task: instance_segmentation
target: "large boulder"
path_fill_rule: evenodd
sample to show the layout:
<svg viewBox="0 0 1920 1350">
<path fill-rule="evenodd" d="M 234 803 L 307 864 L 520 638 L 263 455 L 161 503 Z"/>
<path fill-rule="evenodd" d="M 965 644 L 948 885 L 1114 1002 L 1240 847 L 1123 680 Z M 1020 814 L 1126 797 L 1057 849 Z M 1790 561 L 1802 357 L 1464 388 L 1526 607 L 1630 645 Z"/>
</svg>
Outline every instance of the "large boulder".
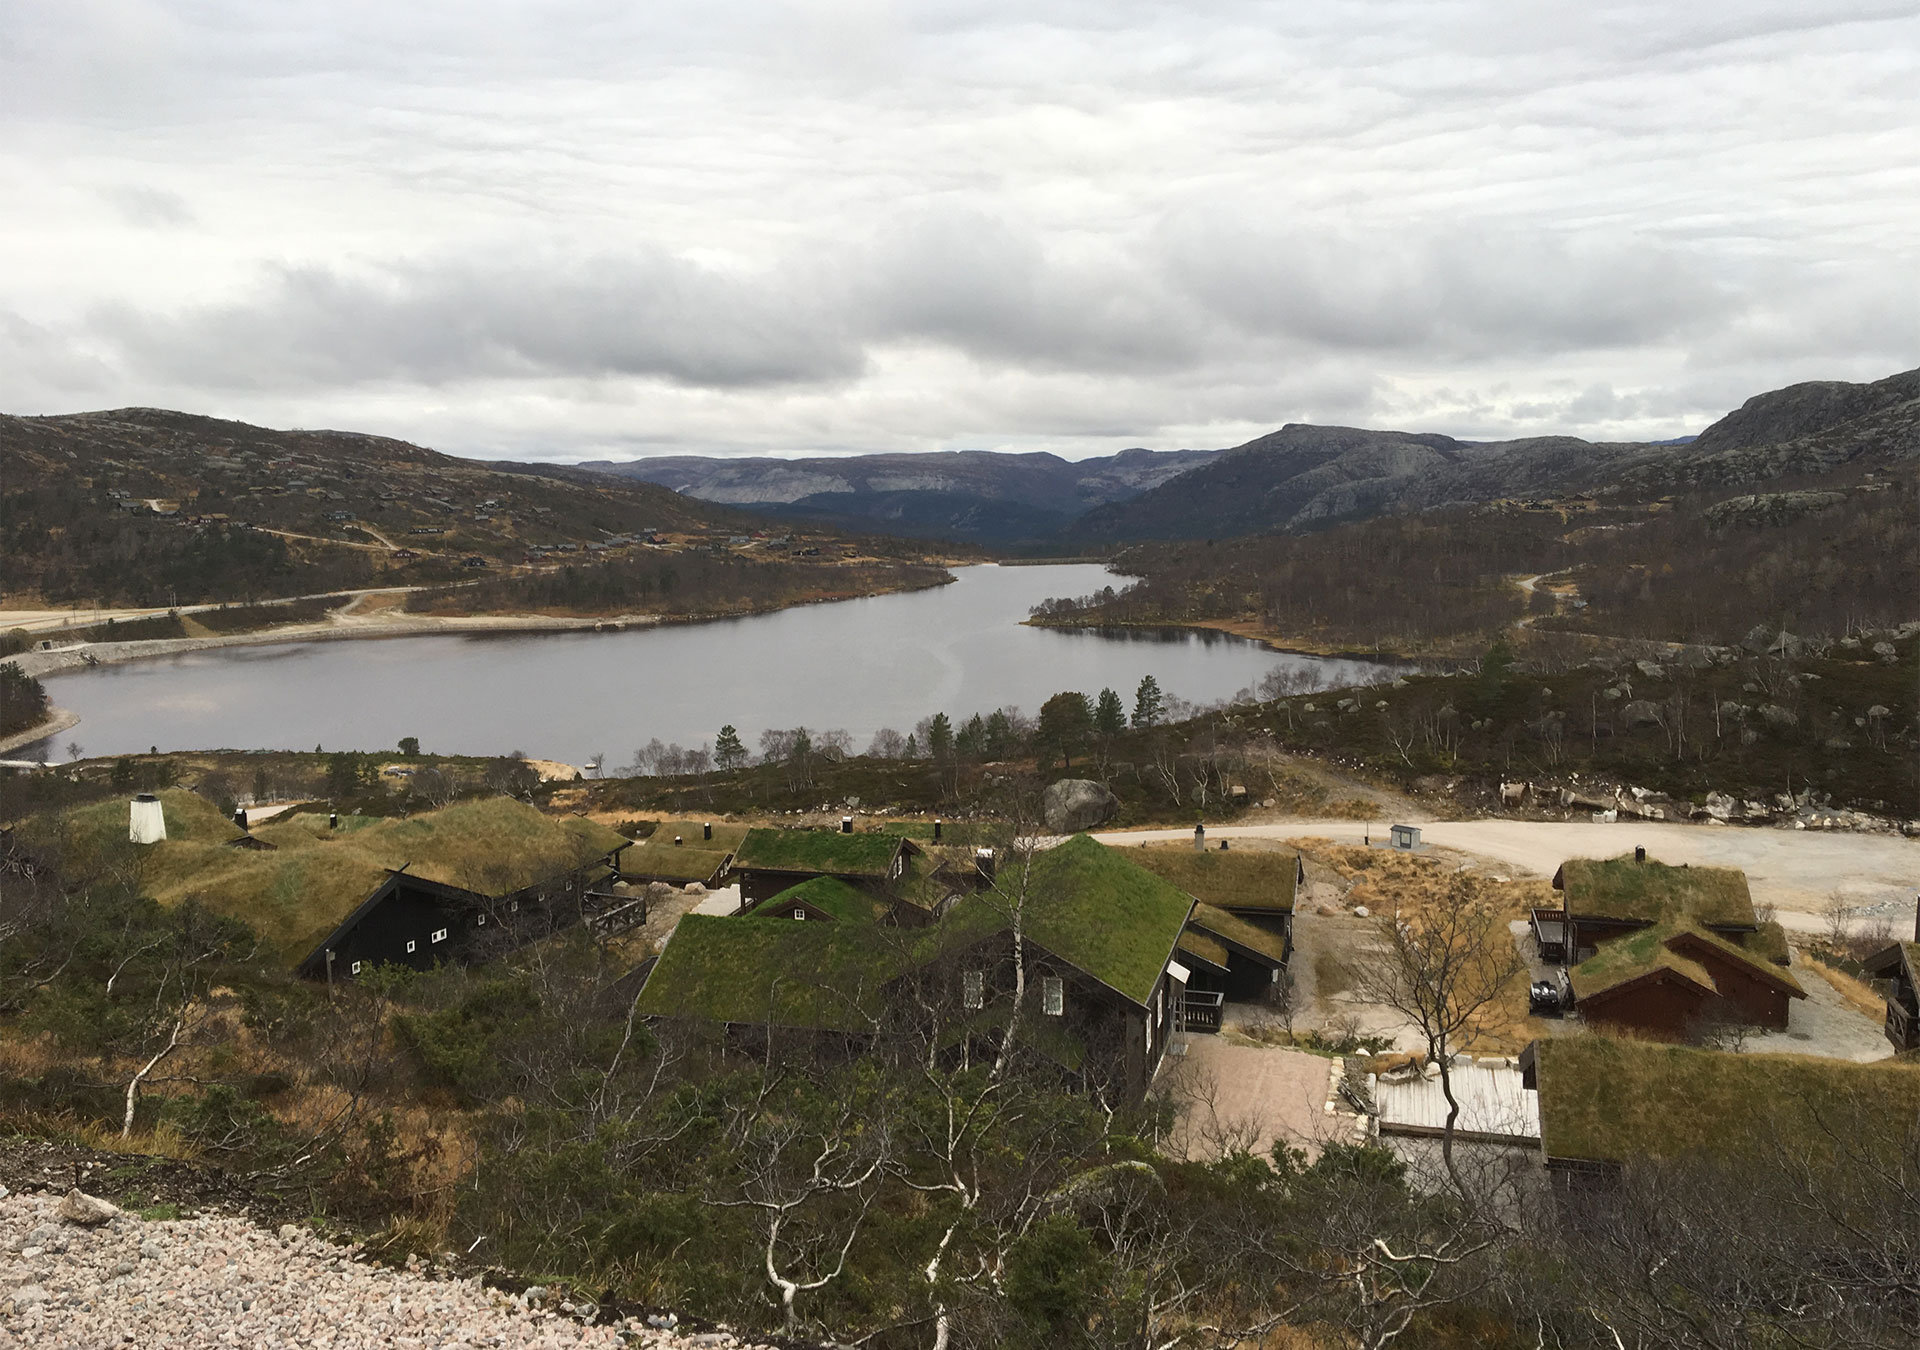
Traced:
<svg viewBox="0 0 1920 1350">
<path fill-rule="evenodd" d="M 1043 794 L 1042 807 L 1048 828 L 1055 833 L 1064 834 L 1090 829 L 1110 819 L 1118 808 L 1118 800 L 1108 788 L 1098 782 L 1082 779 L 1064 779 L 1051 784 Z"/>
</svg>

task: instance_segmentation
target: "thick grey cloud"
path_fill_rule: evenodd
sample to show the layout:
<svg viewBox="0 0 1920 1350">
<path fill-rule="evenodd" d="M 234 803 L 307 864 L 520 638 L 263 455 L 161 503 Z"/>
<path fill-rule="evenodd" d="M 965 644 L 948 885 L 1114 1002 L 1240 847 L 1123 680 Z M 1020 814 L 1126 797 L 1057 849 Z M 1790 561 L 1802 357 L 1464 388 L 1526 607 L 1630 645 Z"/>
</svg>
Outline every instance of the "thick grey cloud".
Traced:
<svg viewBox="0 0 1920 1350">
<path fill-rule="evenodd" d="M 817 450 L 999 445 L 1089 453 L 1122 444 L 1224 444 L 1287 420 L 1362 421 L 1489 435 L 1565 430 L 1600 435 L 1675 435 L 1756 391 L 1798 378 L 1870 378 L 1919 360 L 1920 27 L 1915 4 L 1877 0 L 1746 0 L 1734 6 L 1321 3 L 809 0 L 313 3 L 293 7 L 210 0 L 18 0 L 0 10 L 0 247 L 14 265 L 0 271 L 0 408 L 155 402 L 279 423 L 357 425 L 459 450 L 557 457 L 664 450 Z"/>
</svg>

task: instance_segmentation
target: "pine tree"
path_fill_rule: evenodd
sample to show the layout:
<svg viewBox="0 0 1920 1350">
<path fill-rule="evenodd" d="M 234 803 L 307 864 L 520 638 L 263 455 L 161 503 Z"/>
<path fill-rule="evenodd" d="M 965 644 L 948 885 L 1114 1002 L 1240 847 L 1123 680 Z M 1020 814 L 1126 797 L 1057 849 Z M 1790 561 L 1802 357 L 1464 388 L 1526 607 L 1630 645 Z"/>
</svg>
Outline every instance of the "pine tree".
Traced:
<svg viewBox="0 0 1920 1350">
<path fill-rule="evenodd" d="M 1075 691 L 1067 691 L 1049 698 L 1041 708 L 1036 738 L 1043 764 L 1055 752 L 1059 755 L 1066 769 L 1071 770 L 1073 755 L 1078 752 L 1094 726 L 1094 713 L 1085 695 Z"/>
<path fill-rule="evenodd" d="M 937 763 L 943 763 L 951 757 L 953 749 L 953 732 L 950 720 L 944 712 L 934 714 L 928 726 L 928 751 L 931 758 Z"/>
<path fill-rule="evenodd" d="M 1137 688 L 1135 705 L 1132 716 L 1133 726 L 1137 729 L 1147 729 L 1155 725 L 1165 713 L 1164 698 L 1156 679 L 1148 674 L 1140 682 Z"/>
<path fill-rule="evenodd" d="M 748 758 L 748 752 L 732 724 L 722 726 L 716 738 L 713 753 L 714 764 L 722 771 L 731 771 L 744 765 Z"/>
<path fill-rule="evenodd" d="M 1127 724 L 1125 712 L 1119 695 L 1112 688 L 1103 688 L 1099 694 L 1094 716 L 1095 729 L 1104 738 L 1118 735 L 1125 731 Z"/>
</svg>

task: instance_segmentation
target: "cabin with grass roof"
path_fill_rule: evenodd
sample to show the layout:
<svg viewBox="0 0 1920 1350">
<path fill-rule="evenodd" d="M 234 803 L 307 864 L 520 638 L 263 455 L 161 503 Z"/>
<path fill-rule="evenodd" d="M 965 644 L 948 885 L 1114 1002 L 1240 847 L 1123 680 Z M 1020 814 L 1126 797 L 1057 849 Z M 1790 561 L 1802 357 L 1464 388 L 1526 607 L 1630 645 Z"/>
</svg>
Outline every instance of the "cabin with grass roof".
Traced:
<svg viewBox="0 0 1920 1350">
<path fill-rule="evenodd" d="M 635 1008 L 645 1017 L 713 1023 L 759 1050 L 778 1040 L 841 1038 L 851 1052 L 928 1038 L 954 1058 L 990 1052 L 1011 1022 L 1022 1051 L 1075 1083 L 1132 1100 L 1144 1095 L 1173 1036 L 1182 1029 L 1188 969 L 1175 955 L 1195 902 L 1186 893 L 1091 838 L 1078 836 L 1036 855 L 1030 867 L 1003 871 L 994 886 L 959 898 L 918 927 L 884 922 L 856 902 L 883 903 L 873 892 L 838 878 L 817 876 L 765 898 L 741 916 L 688 915 L 669 939 L 642 988 Z M 753 856 L 791 858 L 768 849 Z"/>
<path fill-rule="evenodd" d="M 747 833 L 747 827 L 734 823 L 662 821 L 647 838 L 632 845 L 621 857 L 621 877 L 632 882 L 662 882 L 679 888 L 697 883 L 710 889 L 720 887 L 733 861 L 735 851 Z"/>
<path fill-rule="evenodd" d="M 1564 936 L 1571 988 L 1581 1017 L 1588 1022 L 1673 1041 L 1696 1040 L 1721 1026 L 1735 1025 L 1782 1031 L 1788 1028 L 1792 1001 L 1807 996 L 1791 972 L 1786 934 L 1778 923 L 1757 919 L 1744 873 L 1736 869 L 1670 866 L 1637 853 L 1608 860 L 1575 859 L 1562 864 L 1552 882 L 1565 898 L 1554 933 Z"/>
<path fill-rule="evenodd" d="M 1857 1139 L 1890 1124 L 1884 1134 L 1897 1148 L 1920 1111 L 1920 1063 L 1886 1060 L 1865 1063 L 1792 1054 L 1741 1054 L 1656 1044 L 1612 1036 L 1574 1036 L 1533 1042 L 1519 1058 L 1523 1087 L 1537 1093 L 1542 1156 L 1559 1200 L 1610 1188 L 1624 1168 L 1639 1161 L 1670 1162 L 1699 1157 L 1732 1164 L 1776 1165 L 1780 1157 L 1817 1165 L 1820 1139 L 1844 1135 Z"/>
<path fill-rule="evenodd" d="M 1914 941 L 1895 943 L 1867 957 L 1862 963 L 1862 974 L 1886 1000 L 1885 1035 L 1897 1052 L 1920 1050 L 1920 913 L 1916 913 Z"/>
<path fill-rule="evenodd" d="M 242 922 L 291 968 L 310 978 L 351 979 L 382 963 L 419 968 L 484 960 L 580 921 L 592 885 L 613 875 L 627 838 L 578 816 L 551 816 L 507 796 L 467 801 L 409 818 L 332 817 L 326 812 L 292 813 L 254 827 L 250 835 L 270 848 L 232 848 L 232 821 L 194 793 L 170 789 L 157 794 L 166 837 L 152 844 L 129 843 L 125 802 L 103 802 L 44 824 L 58 834 L 73 885 L 112 873 L 136 876 L 144 894 L 164 906 L 196 903 L 209 912 Z"/>
<path fill-rule="evenodd" d="M 753 907 L 779 893 L 811 880 L 830 878 L 884 900 L 897 922 L 924 923 L 935 917 L 945 897 L 938 885 L 930 889 L 918 863 L 925 851 L 911 839 L 896 833 L 756 828 L 746 832 L 733 857 L 725 880 L 740 885 L 743 908 Z"/>
</svg>

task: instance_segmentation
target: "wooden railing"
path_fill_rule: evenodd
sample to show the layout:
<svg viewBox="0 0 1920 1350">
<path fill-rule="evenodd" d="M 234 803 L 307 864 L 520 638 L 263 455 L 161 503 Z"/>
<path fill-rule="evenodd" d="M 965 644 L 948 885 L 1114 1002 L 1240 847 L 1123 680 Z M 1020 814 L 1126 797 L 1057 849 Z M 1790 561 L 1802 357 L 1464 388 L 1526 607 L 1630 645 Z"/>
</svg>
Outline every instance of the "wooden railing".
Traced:
<svg viewBox="0 0 1920 1350">
<path fill-rule="evenodd" d="M 1181 1029 L 1189 1032 L 1216 1033 L 1221 1030 L 1225 997 L 1221 992 L 1188 990 L 1183 993 L 1181 1004 Z"/>
</svg>

